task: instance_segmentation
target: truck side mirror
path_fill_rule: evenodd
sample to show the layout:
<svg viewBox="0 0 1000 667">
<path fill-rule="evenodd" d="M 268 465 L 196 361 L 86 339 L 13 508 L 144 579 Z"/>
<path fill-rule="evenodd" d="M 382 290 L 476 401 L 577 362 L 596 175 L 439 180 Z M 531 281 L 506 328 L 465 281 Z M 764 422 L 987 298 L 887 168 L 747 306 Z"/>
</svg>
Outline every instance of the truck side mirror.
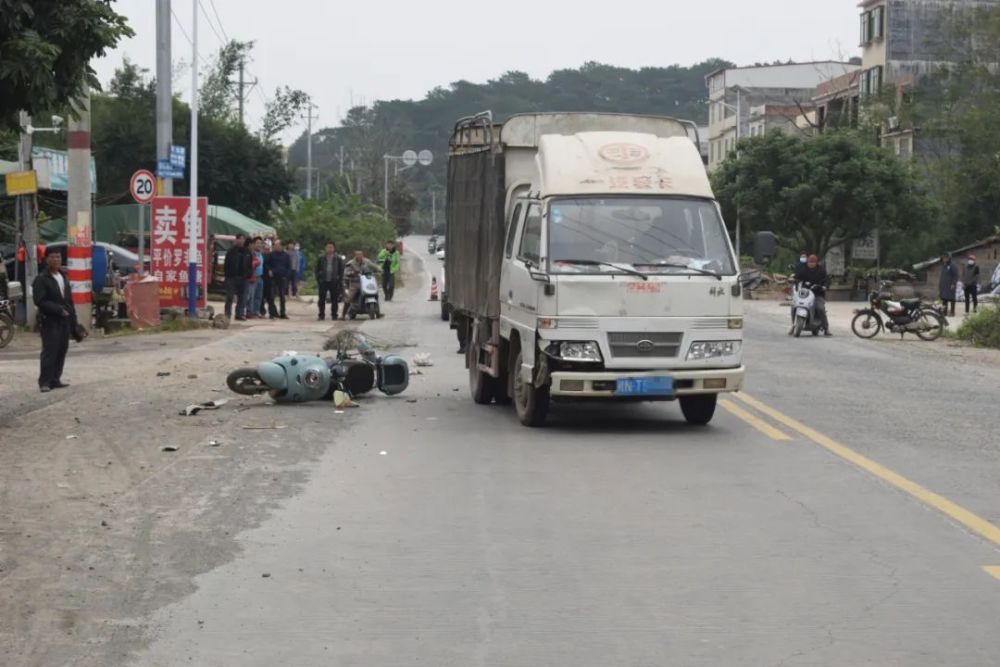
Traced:
<svg viewBox="0 0 1000 667">
<path fill-rule="evenodd" d="M 774 256 L 777 245 L 776 236 L 771 232 L 765 231 L 756 233 L 754 240 L 754 261 L 759 265 L 766 265 Z"/>
</svg>

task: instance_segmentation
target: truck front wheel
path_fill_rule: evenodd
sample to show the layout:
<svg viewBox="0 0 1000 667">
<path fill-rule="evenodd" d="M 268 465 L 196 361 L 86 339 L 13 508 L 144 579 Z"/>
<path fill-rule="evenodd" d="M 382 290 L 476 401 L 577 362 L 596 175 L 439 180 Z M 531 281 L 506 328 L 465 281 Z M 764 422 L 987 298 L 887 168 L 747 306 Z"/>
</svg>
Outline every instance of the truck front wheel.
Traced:
<svg viewBox="0 0 1000 667">
<path fill-rule="evenodd" d="M 525 381 L 521 373 L 523 362 L 523 351 L 519 350 L 514 365 L 509 371 L 513 376 L 513 382 L 514 394 L 513 399 L 519 420 L 523 425 L 531 427 L 539 427 L 543 425 L 547 417 L 550 401 L 549 386 L 535 387 L 533 382 Z"/>
<path fill-rule="evenodd" d="M 498 379 L 478 369 L 478 352 L 476 346 L 469 344 L 467 354 L 470 393 L 475 403 L 482 405 L 491 404 L 496 395 L 498 388 Z"/>
<path fill-rule="evenodd" d="M 707 425 L 712 419 L 716 410 L 718 394 L 703 394 L 701 395 L 683 396 L 679 398 L 680 406 L 683 414 L 688 423 L 694 425 Z"/>
</svg>

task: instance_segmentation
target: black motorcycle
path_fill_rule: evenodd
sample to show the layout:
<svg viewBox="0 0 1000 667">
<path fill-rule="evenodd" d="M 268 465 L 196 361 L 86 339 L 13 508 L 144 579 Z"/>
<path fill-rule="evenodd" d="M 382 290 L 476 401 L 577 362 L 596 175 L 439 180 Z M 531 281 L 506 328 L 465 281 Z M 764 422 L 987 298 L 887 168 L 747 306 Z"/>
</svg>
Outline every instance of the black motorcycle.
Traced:
<svg viewBox="0 0 1000 667">
<path fill-rule="evenodd" d="M 887 292 L 873 291 L 869 297 L 869 308 L 856 310 L 851 326 L 854 334 L 863 339 L 872 339 L 883 330 L 892 333 L 899 333 L 902 340 L 906 333 L 914 333 L 924 341 L 933 341 L 939 338 L 947 326 L 947 322 L 935 308 L 918 298 L 893 300 Z"/>
</svg>

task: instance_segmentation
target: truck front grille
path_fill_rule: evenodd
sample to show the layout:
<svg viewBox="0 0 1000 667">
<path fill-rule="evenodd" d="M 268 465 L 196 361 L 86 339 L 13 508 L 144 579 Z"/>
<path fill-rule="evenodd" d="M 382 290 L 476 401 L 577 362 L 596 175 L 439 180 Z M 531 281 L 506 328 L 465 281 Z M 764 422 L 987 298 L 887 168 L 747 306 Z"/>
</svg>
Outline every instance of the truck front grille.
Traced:
<svg viewBox="0 0 1000 667">
<path fill-rule="evenodd" d="M 617 358 L 673 358 L 679 355 L 683 333 L 653 332 L 608 332 L 608 341 L 612 357 Z"/>
</svg>

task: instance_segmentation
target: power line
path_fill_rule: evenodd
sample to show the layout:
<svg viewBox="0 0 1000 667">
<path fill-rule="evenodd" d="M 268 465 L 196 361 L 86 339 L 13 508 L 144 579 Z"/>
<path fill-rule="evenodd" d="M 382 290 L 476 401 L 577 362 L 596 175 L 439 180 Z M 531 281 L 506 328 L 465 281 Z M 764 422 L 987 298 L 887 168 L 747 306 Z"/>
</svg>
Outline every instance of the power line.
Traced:
<svg viewBox="0 0 1000 667">
<path fill-rule="evenodd" d="M 215 4 L 214 0 L 209 0 L 211 6 L 215 15 L 219 26 L 221 30 L 227 41 L 229 41 L 228 33 L 226 31 L 222 22 Z"/>
<path fill-rule="evenodd" d="M 176 13 L 171 6 L 171 13 L 175 23 L 188 43 L 193 47 L 193 42 L 184 27 Z M 207 67 L 211 67 L 211 65 L 200 52 L 197 55 L 199 60 Z"/>
<path fill-rule="evenodd" d="M 217 38 L 220 44 L 224 46 L 228 43 L 229 40 L 224 38 L 216 28 L 202 1 L 198 0 L 198 4 L 210 28 Z"/>
</svg>

